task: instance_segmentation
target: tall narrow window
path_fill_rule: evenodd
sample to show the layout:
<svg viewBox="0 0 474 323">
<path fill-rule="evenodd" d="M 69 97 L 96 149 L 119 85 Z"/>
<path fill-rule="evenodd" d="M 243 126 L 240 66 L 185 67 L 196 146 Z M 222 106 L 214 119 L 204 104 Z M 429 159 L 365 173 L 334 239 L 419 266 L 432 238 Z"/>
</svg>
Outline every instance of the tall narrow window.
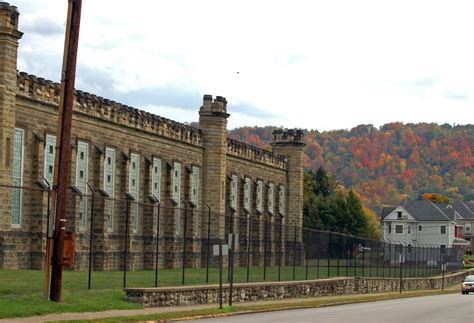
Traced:
<svg viewBox="0 0 474 323">
<path fill-rule="evenodd" d="M 50 134 L 46 135 L 46 140 L 44 158 L 44 178 L 48 181 L 51 186 L 53 185 L 54 175 L 54 168 L 56 152 L 56 136 L 54 135 L 48 135 Z"/>
<path fill-rule="evenodd" d="M 172 172 L 173 170 L 172 179 L 172 198 L 176 206 L 175 211 L 175 233 L 176 235 L 180 235 L 181 231 L 181 218 L 180 203 L 181 181 L 181 164 L 177 162 L 174 162 Z"/>
<path fill-rule="evenodd" d="M 114 223 L 114 201 L 113 201 L 115 190 L 115 162 L 116 156 L 115 149 L 111 148 L 106 148 L 105 156 L 104 175 L 104 191 L 113 199 L 108 200 L 108 204 L 106 212 L 107 212 L 107 228 L 109 232 L 113 231 Z"/>
<path fill-rule="evenodd" d="M 251 213 L 251 179 L 248 177 L 246 177 L 244 181 L 244 209 L 249 213 Z"/>
<path fill-rule="evenodd" d="M 200 168 L 197 166 L 193 165 L 192 167 L 191 174 L 191 201 L 198 209 L 199 198 L 200 172 Z"/>
<path fill-rule="evenodd" d="M 131 196 L 135 199 L 135 202 L 138 202 L 139 196 L 139 154 L 132 153 L 130 158 L 129 181 L 129 192 Z M 134 203 L 131 203 L 131 208 L 130 212 L 131 220 L 131 224 L 133 232 L 137 232 L 138 228 L 139 214 L 138 204 Z"/>
<path fill-rule="evenodd" d="M 446 227 L 447 226 L 444 225 L 440 226 L 440 234 L 446 234 Z"/>
<path fill-rule="evenodd" d="M 191 201 L 195 206 L 193 213 L 193 232 L 194 236 L 199 236 L 200 226 L 199 208 L 200 182 L 200 169 L 198 166 L 192 165 L 191 170 Z"/>
<path fill-rule="evenodd" d="M 157 201 L 161 201 L 160 195 L 161 191 L 161 169 L 162 165 L 161 163 L 161 159 L 154 157 L 153 156 L 152 165 L 152 177 L 151 175 L 152 186 L 151 191 L 153 196 L 159 200 Z"/>
<path fill-rule="evenodd" d="M 283 216 L 285 215 L 286 203 L 285 185 L 280 185 L 279 188 L 279 213 Z"/>
<path fill-rule="evenodd" d="M 230 200 L 230 204 L 231 208 L 235 211 L 237 210 L 237 206 L 238 186 L 238 176 L 233 174 L 232 176 L 231 174 L 231 183 Z"/>
<path fill-rule="evenodd" d="M 24 150 L 24 139 L 25 133 L 23 129 L 16 128 L 14 132 L 13 157 L 13 185 L 18 186 L 23 186 Z M 12 198 L 13 202 L 12 213 L 12 227 L 19 228 L 21 224 L 21 215 L 22 193 L 22 189 L 15 188 L 13 192 L 13 196 Z"/>
<path fill-rule="evenodd" d="M 269 183 L 268 196 L 268 211 L 272 216 L 274 213 L 274 183 Z"/>
<path fill-rule="evenodd" d="M 256 206 L 257 212 L 258 210 L 261 214 L 263 211 L 263 181 L 261 180 L 257 180 L 257 195 Z"/>
<path fill-rule="evenodd" d="M 76 186 L 82 194 L 88 194 L 88 163 L 89 147 L 89 143 L 80 141 L 78 143 L 76 165 Z M 79 230 L 85 230 L 87 222 L 87 207 L 88 205 L 86 197 L 81 195 L 79 198 Z"/>
</svg>

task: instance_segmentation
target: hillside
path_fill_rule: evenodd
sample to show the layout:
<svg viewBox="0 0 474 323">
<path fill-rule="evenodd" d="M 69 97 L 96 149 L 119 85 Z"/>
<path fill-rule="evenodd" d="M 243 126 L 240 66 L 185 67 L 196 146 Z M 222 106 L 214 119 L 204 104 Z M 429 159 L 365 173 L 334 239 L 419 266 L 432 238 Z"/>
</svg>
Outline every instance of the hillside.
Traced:
<svg viewBox="0 0 474 323">
<path fill-rule="evenodd" d="M 315 170 L 322 166 L 330 173 L 334 174 L 347 187 L 353 187 L 362 198 L 366 206 L 377 209 L 384 204 L 392 204 L 409 197 L 414 197 L 426 192 L 436 192 L 474 204 L 474 125 L 464 125 L 453 126 L 446 124 L 442 125 L 422 123 L 416 124 L 390 123 L 377 128 L 371 125 L 360 125 L 350 130 L 339 130 L 320 132 L 316 130 L 306 131 L 305 168 Z M 257 145 L 264 148 L 270 148 L 272 127 L 244 127 L 230 131 L 230 137 Z"/>
</svg>

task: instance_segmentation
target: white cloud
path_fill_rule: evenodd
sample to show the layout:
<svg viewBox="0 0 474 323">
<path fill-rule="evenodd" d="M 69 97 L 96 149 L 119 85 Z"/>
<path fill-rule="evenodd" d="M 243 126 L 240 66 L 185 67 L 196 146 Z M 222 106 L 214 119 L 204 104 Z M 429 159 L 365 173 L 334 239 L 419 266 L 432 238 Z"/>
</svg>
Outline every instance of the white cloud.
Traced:
<svg viewBox="0 0 474 323">
<path fill-rule="evenodd" d="M 453 123 L 474 123 L 474 46 L 470 40 L 474 24 L 471 14 L 474 8 L 472 1 L 382 1 L 378 0 L 366 1 L 288 1 L 166 1 L 84 0 L 82 16 L 78 67 L 96 71 L 98 77 L 80 81 L 88 92 L 106 88 L 105 94 L 121 96 L 145 89 L 181 87 L 184 93 L 206 93 L 225 96 L 233 107 L 248 105 L 255 107 L 254 111 L 231 111 L 229 126 L 280 124 L 290 127 L 316 128 L 320 130 L 352 127 L 361 123 L 381 124 L 395 121 Z M 64 36 L 49 31 L 64 25 L 67 1 L 19 1 L 15 2 L 21 13 L 20 22 L 27 32 L 20 44 L 20 69 L 58 80 Z M 179 108 L 179 99 L 171 108 L 155 110 L 165 117 L 195 121 L 200 102 L 196 102 L 194 113 Z M 150 102 L 141 107 L 163 106 L 163 102 Z M 49 21 L 47 28 L 38 24 L 42 21 Z M 95 80 L 110 80 L 94 86 Z"/>
</svg>

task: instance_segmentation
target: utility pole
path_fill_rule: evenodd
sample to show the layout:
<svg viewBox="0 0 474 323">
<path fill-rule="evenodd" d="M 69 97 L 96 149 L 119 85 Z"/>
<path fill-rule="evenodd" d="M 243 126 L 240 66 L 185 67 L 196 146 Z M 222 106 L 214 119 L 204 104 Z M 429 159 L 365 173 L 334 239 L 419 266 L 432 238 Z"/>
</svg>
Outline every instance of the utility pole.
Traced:
<svg viewBox="0 0 474 323">
<path fill-rule="evenodd" d="M 74 98 L 74 92 L 76 65 L 80 23 L 82 0 L 69 0 L 66 32 L 61 80 L 60 100 L 58 109 L 57 140 L 56 146 L 59 152 L 55 161 L 54 187 L 57 191 L 56 206 L 55 226 L 53 238 L 54 242 L 52 266 L 52 274 L 50 292 L 50 299 L 58 303 L 61 299 L 63 262 L 63 253 L 66 224 L 67 198 L 68 193 L 71 151 L 71 129 Z"/>
</svg>

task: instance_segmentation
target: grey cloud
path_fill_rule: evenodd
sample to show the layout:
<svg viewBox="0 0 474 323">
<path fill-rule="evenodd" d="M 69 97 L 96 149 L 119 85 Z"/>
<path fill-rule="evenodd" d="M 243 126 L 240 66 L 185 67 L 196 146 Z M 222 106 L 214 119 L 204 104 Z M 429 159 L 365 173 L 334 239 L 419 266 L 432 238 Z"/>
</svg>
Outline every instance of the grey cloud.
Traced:
<svg viewBox="0 0 474 323">
<path fill-rule="evenodd" d="M 46 17 L 38 17 L 32 20 L 27 20 L 19 27 L 24 33 L 35 34 L 40 35 L 45 37 L 54 36 L 60 36 L 64 35 L 65 28 L 66 27 L 56 22 L 52 21 Z"/>
</svg>

